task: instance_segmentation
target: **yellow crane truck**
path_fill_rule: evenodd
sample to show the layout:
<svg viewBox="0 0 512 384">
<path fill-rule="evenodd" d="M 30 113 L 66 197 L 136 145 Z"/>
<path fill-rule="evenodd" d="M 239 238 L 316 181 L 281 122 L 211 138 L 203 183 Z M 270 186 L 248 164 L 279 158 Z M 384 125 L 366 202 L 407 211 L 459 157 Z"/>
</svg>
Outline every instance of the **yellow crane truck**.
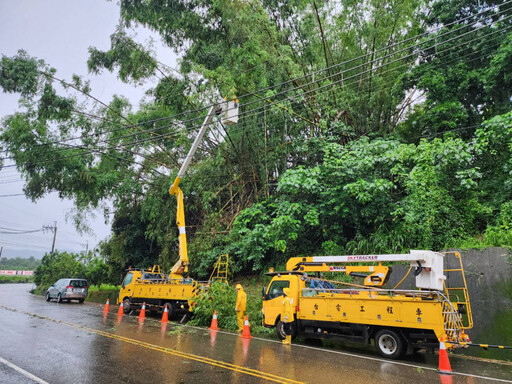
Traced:
<svg viewBox="0 0 512 384">
<path fill-rule="evenodd" d="M 456 252 L 440 253 L 429 251 L 412 251 L 408 254 L 296 257 L 289 259 L 284 272 L 268 272 L 272 279 L 268 286 L 263 288 L 263 326 L 275 328 L 280 339 L 285 337 L 280 315 L 283 299 L 283 288 L 289 288 L 294 305 L 293 336 L 299 335 L 314 339 L 338 338 L 371 344 L 372 339 L 379 354 L 386 358 L 396 359 L 409 351 L 424 348 L 437 348 L 442 337 L 448 349 L 457 347 L 456 343 L 470 341 L 464 330 L 472 328 L 473 324 L 468 292 L 460 254 Z M 385 264 L 398 262 L 410 262 L 409 272 L 414 269 L 416 290 L 401 290 L 396 288 L 405 278 L 393 289 L 383 289 L 392 270 Z M 362 285 L 337 282 L 321 278 L 320 273 L 341 273 L 365 278 Z M 459 287 L 447 287 L 445 273 L 458 273 Z M 446 255 L 454 255 L 457 260 L 457 269 L 443 269 Z"/>
<path fill-rule="evenodd" d="M 169 191 L 170 195 L 175 195 L 177 199 L 177 206 L 176 221 L 179 232 L 179 258 L 168 274 L 163 273 L 158 265 L 146 270 L 140 269 L 128 271 L 122 283 L 117 303 L 123 302 L 124 312 L 128 313 L 134 309 L 140 308 L 143 302 L 147 304 L 150 310 L 158 310 L 167 305 L 170 317 L 179 312 L 188 313 L 193 309 L 195 297 L 203 290 L 207 288 L 207 282 L 199 282 L 193 279 L 184 277 L 188 273 L 189 261 L 187 247 L 183 193 L 179 186 L 204 135 L 210 125 L 214 123 L 214 116 L 220 116 L 223 124 L 228 125 L 235 124 L 238 120 L 238 100 L 234 99 L 228 101 L 222 100 L 211 107 Z M 217 263 L 218 271 L 224 267 L 223 274 L 227 275 L 227 255 L 221 255 Z"/>
</svg>

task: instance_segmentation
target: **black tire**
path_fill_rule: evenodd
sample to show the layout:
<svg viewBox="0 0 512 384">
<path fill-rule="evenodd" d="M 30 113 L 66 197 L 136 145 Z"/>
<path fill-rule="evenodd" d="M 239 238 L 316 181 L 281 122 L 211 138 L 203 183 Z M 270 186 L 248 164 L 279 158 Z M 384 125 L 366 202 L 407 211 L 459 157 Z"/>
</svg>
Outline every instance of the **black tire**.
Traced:
<svg viewBox="0 0 512 384">
<path fill-rule="evenodd" d="M 175 304 L 171 302 L 166 302 L 163 307 L 165 311 L 165 306 L 167 306 L 168 312 L 168 318 L 169 320 L 173 319 L 176 315 L 177 312 Z"/>
<path fill-rule="evenodd" d="M 281 320 L 278 320 L 276 324 L 276 333 L 279 340 L 284 340 L 286 337 L 286 335 L 284 331 L 284 323 L 281 322 Z M 296 330 L 294 324 L 292 324 L 291 329 L 291 334 L 292 340 L 295 339 L 296 335 Z"/>
<path fill-rule="evenodd" d="M 405 353 L 406 349 L 405 347 L 406 345 L 404 341 L 400 335 L 396 332 L 392 330 L 386 329 L 382 329 L 377 332 L 375 336 L 374 341 L 376 349 L 382 357 L 392 359 L 397 359 Z"/>
<path fill-rule="evenodd" d="M 51 299 L 50 294 L 51 293 L 47 292 L 46 296 L 46 300 L 48 303 Z"/>
<path fill-rule="evenodd" d="M 81 305 L 82 304 L 84 303 L 84 299 L 78 299 L 78 301 Z"/>
<path fill-rule="evenodd" d="M 131 300 L 129 298 L 125 298 L 123 301 L 123 308 L 124 314 L 129 314 L 131 311 Z"/>
<path fill-rule="evenodd" d="M 57 303 L 62 303 L 62 298 L 60 292 L 57 296 L 57 301 L 56 299 Z"/>
</svg>

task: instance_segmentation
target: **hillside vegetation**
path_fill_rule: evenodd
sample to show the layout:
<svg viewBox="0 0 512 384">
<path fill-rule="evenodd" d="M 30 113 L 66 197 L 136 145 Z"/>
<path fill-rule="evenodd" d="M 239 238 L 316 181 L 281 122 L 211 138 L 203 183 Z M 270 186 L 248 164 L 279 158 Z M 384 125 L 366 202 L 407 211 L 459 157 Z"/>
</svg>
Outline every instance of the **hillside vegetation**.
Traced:
<svg viewBox="0 0 512 384">
<path fill-rule="evenodd" d="M 37 259 L 33 257 L 25 258 L 18 257 L 14 258 L 4 258 L 4 257 L 0 259 L 0 269 L 5 270 L 34 270 L 41 264 L 41 260 Z"/>
<path fill-rule="evenodd" d="M 153 1 L 120 0 L 120 26 L 111 37 L 111 48 L 105 51 L 90 47 L 88 65 L 91 76 L 106 71 L 116 72 L 122 81 L 143 87 L 148 79 L 159 80 L 136 109 L 121 95 L 99 103 L 85 78 L 60 79 L 57 69 L 25 52 L 0 59 L 0 90 L 20 95 L 20 111 L 2 119 L 0 144 L 6 155 L 24 175 L 26 196 L 36 201 L 53 190 L 75 202 L 77 228 L 86 229 L 88 213 L 101 208 L 112 221 L 112 236 L 97 250 L 108 266 L 108 280 L 116 284 L 126 267 L 146 267 L 159 262 L 166 270 L 177 260 L 176 200 L 167 192 L 207 111 L 221 97 L 239 99 L 239 122 L 232 126 L 213 123 L 182 182 L 192 274 L 205 279 L 219 254 L 230 253 L 235 274 L 247 274 L 283 264 L 287 258 L 298 255 L 403 252 L 413 248 L 438 250 L 459 245 L 512 246 L 512 8 L 506 1 L 443 0 L 357 1 L 241 1 L 237 0 Z M 158 62 L 150 46 L 135 40 L 134 26 L 143 26 L 159 33 L 166 46 L 179 54 L 179 69 Z"/>
</svg>

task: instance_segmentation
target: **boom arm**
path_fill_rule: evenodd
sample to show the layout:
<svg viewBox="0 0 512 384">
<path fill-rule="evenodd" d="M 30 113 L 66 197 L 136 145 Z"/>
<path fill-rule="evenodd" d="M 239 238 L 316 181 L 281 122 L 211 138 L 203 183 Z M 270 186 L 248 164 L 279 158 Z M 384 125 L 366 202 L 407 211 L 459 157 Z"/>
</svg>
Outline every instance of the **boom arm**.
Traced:
<svg viewBox="0 0 512 384">
<path fill-rule="evenodd" d="M 212 121 L 215 115 L 219 115 L 224 112 L 227 119 L 226 124 L 232 124 L 236 123 L 238 117 L 237 112 L 238 104 L 236 100 L 229 102 L 224 101 L 212 106 L 209 111 L 181 167 L 175 180 L 170 188 L 169 193 L 177 197 L 177 209 L 176 222 L 179 232 L 179 258 L 175 265 L 171 268 L 170 275 L 171 279 L 177 279 L 182 278 L 183 274 L 187 272 L 189 263 L 187 248 L 183 197 L 183 193 L 179 186 L 181 179 L 185 174 L 198 147 L 205 133 Z"/>
<path fill-rule="evenodd" d="M 383 262 L 396 262 L 405 261 L 410 262 L 411 266 L 417 266 L 416 274 L 416 286 L 419 288 L 439 290 L 443 290 L 443 283 L 446 278 L 443 274 L 443 264 L 444 256 L 443 254 L 430 251 L 425 251 L 411 250 L 410 254 L 368 255 L 338 256 L 298 257 L 290 258 L 286 265 L 286 271 L 317 272 L 342 272 L 347 274 L 359 272 L 371 272 L 371 274 L 365 277 L 365 285 L 370 286 L 381 286 L 386 282 L 389 272 L 389 268 L 380 264 Z M 362 262 L 378 263 L 378 265 L 362 266 L 364 265 L 346 266 L 339 266 L 339 264 L 350 263 L 357 263 Z"/>
</svg>

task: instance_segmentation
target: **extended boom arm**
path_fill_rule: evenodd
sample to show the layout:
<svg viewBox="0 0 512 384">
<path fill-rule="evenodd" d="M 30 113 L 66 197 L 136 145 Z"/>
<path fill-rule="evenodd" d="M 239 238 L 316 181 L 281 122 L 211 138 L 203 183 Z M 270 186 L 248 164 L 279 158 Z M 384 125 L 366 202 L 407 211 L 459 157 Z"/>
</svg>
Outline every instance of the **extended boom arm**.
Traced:
<svg viewBox="0 0 512 384">
<path fill-rule="evenodd" d="M 212 121 L 215 115 L 225 114 L 225 124 L 232 124 L 236 123 L 238 116 L 237 112 L 239 103 L 235 100 L 230 102 L 223 101 L 211 107 L 202 125 L 200 130 L 193 143 L 169 191 L 169 194 L 177 196 L 177 209 L 176 222 L 179 232 L 179 259 L 171 269 L 170 274 L 171 279 L 177 279 L 182 278 L 183 274 L 187 272 L 189 263 L 187 248 L 183 194 L 182 190 L 179 187 L 180 181 L 185 174 L 198 147 L 205 133 Z"/>
<path fill-rule="evenodd" d="M 416 286 L 420 288 L 438 290 L 443 290 L 443 283 L 446 278 L 443 274 L 443 268 L 444 254 L 429 251 L 411 250 L 410 254 L 368 255 L 338 256 L 298 257 L 290 258 L 286 265 L 286 271 L 315 272 L 342 272 L 348 274 L 354 274 L 358 272 L 370 272 L 370 275 L 365 275 L 365 285 L 378 287 L 384 285 L 388 278 L 389 268 L 380 264 L 383 262 L 398 262 L 405 261 L 410 262 L 411 266 L 416 266 Z M 378 265 L 362 265 L 340 266 L 338 264 L 353 263 L 361 263 L 359 262 L 372 263 L 378 263 Z"/>
</svg>

